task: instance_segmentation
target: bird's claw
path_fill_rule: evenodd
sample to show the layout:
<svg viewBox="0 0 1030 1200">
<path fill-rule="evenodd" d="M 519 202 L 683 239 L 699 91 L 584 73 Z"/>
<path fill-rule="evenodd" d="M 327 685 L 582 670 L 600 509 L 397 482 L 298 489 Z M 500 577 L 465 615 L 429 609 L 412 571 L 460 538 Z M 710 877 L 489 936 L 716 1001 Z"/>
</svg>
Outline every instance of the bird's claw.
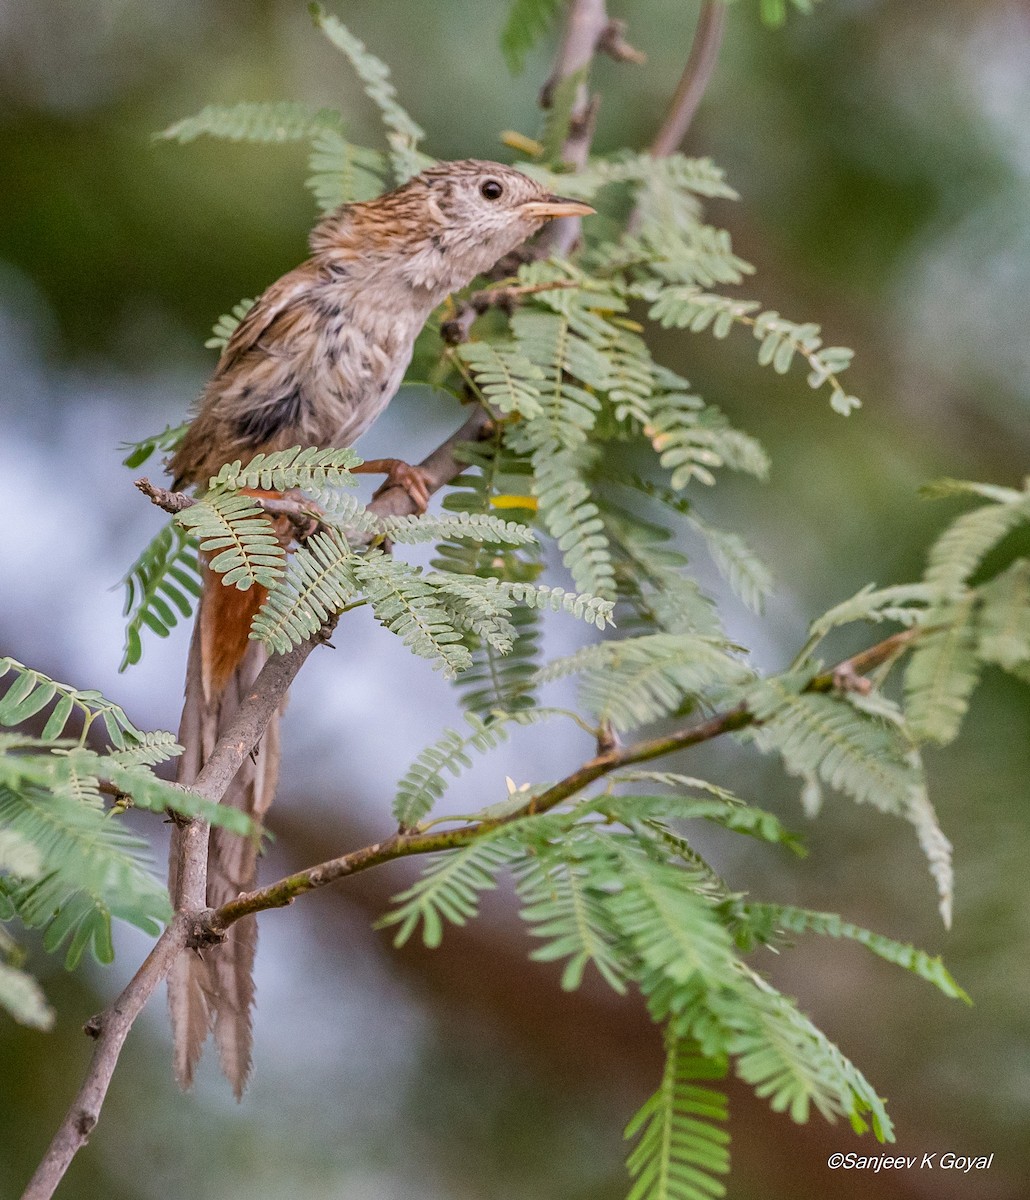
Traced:
<svg viewBox="0 0 1030 1200">
<path fill-rule="evenodd" d="M 373 495 L 378 496 L 393 487 L 400 487 L 405 491 L 416 507 L 418 516 L 425 513 L 428 507 L 430 496 L 430 477 L 424 469 L 399 459 L 381 459 L 364 462 L 358 470 L 385 473 L 386 479 Z"/>
</svg>

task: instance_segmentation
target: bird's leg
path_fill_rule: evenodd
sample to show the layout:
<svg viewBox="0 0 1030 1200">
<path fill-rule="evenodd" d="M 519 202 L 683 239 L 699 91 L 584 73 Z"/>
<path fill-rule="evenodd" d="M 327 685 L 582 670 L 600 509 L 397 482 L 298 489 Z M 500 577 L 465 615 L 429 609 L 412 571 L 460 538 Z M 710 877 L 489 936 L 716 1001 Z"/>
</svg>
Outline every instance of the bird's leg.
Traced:
<svg viewBox="0 0 1030 1200">
<path fill-rule="evenodd" d="M 351 470 L 355 473 L 384 473 L 387 477 L 383 484 L 376 490 L 376 496 L 394 486 L 399 486 L 406 492 L 417 507 L 419 514 L 424 513 L 428 506 L 430 494 L 427 474 L 423 469 L 396 458 L 383 458 L 366 461 Z"/>
</svg>

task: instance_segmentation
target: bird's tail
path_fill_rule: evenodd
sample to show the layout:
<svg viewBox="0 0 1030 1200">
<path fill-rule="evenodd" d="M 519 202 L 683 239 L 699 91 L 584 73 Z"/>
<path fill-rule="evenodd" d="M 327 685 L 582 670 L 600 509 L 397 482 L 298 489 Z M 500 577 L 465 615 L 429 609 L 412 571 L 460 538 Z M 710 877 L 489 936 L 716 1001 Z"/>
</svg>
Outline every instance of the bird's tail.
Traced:
<svg viewBox="0 0 1030 1200">
<path fill-rule="evenodd" d="M 179 761 L 178 782 L 190 786 L 238 711 L 267 658 L 263 645 L 248 639 L 249 625 L 268 592 L 258 585 L 244 592 L 222 585 L 218 577 L 205 568 L 203 589 L 189 654 L 179 740 L 186 750 Z M 188 951 L 177 958 L 168 979 L 169 1006 L 173 1030 L 175 1075 L 181 1087 L 189 1088 L 208 1032 L 213 1033 L 223 1071 L 239 1099 L 251 1069 L 251 1010 L 254 996 L 253 967 L 257 936 L 256 919 L 250 915 L 231 926 L 224 942 L 198 952 Z M 207 876 L 207 905 L 215 908 L 254 886 L 259 846 L 256 837 L 243 837 L 216 826 L 210 830 Z M 279 766 L 279 714 L 271 719 L 254 754 L 244 762 L 221 802 L 241 809 L 261 824 L 274 796 Z M 178 909 L 183 847 L 181 829 L 173 827 L 170 868 L 170 891 Z"/>
</svg>

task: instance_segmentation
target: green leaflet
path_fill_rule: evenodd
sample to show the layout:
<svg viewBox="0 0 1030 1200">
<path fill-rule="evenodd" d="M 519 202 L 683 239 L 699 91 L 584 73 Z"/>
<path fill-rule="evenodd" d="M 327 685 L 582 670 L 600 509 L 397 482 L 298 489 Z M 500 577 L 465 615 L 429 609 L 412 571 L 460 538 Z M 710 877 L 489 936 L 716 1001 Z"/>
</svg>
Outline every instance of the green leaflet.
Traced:
<svg viewBox="0 0 1030 1200">
<path fill-rule="evenodd" d="M 380 623 L 398 636 L 415 654 L 430 660 L 450 677 L 470 665 L 470 656 L 431 583 L 426 580 L 419 570 L 385 556 L 381 552 L 373 551 L 354 563 L 354 575 Z"/>
<path fill-rule="evenodd" d="M 897 585 L 877 590 L 872 583 L 866 586 L 852 598 L 837 605 L 811 624 L 811 636 L 816 639 L 821 638 L 835 627 L 856 621 L 865 620 L 879 623 L 885 620 L 895 621 L 907 626 L 918 623 L 925 617 L 928 606 L 940 598 L 940 590 L 933 585 L 924 583 Z"/>
<path fill-rule="evenodd" d="M 55 1015 L 48 1003 L 41 988 L 31 976 L 9 963 L 0 962 L 0 1008 L 4 1008 L 14 1020 L 29 1027 L 45 1031 L 53 1027 Z"/>
<path fill-rule="evenodd" d="M 878 1141 L 894 1141 L 893 1128 L 882 1101 L 864 1077 L 828 1038 L 788 999 L 750 970 L 741 976 L 739 996 L 711 996 L 708 1003 L 729 1032 L 727 1047 L 736 1061 L 736 1073 L 754 1088 L 757 1095 L 767 1099 L 775 1112 L 787 1112 L 795 1122 L 806 1123 L 813 1108 L 831 1123 L 839 1116 L 847 1117 L 857 1133 L 864 1132 L 871 1124 Z"/>
<path fill-rule="evenodd" d="M 508 739 L 510 724 L 526 726 L 548 720 L 560 714 L 560 710 L 538 708 L 529 711 L 493 712 L 486 721 L 473 713 L 466 713 L 464 718 L 471 732 L 463 733 L 447 728 L 438 740 L 421 753 L 399 782 L 392 810 L 400 826 L 410 828 L 418 823 L 444 795 L 447 787 L 445 773 L 455 778 L 474 764 L 470 752 L 486 754 Z"/>
<path fill-rule="evenodd" d="M 222 314 L 217 320 L 212 328 L 211 336 L 204 342 L 205 348 L 223 350 L 228 344 L 233 334 L 255 303 L 255 299 L 245 298 L 236 303 L 229 313 Z"/>
<path fill-rule="evenodd" d="M 716 1176 L 729 1173 L 729 1135 L 718 1123 L 727 1120 L 727 1099 L 722 1093 L 698 1083 L 725 1078 L 727 1063 L 725 1057 L 704 1057 L 697 1052 L 696 1042 L 667 1031 L 665 1068 L 658 1089 L 632 1118 L 623 1135 L 628 1139 L 640 1137 L 627 1159 L 627 1167 L 634 1184 L 627 1200 L 709 1200 L 726 1195 L 726 1187 Z"/>
<path fill-rule="evenodd" d="M 585 477 L 587 436 L 601 407 L 592 389 L 603 389 L 608 383 L 608 367 L 602 352 L 573 328 L 573 319 L 568 315 L 529 309 L 517 313 L 511 322 L 520 354 L 538 367 L 545 377 L 539 385 L 541 414 L 508 428 L 507 440 L 513 451 L 530 454 L 534 472 L 533 493 L 538 499 L 541 518 L 563 553 L 563 560 L 579 589 L 607 598 L 615 592 L 610 552 L 597 505 L 591 500 Z"/>
<path fill-rule="evenodd" d="M 931 629 L 920 638 L 909 660 L 905 674 L 906 715 L 908 727 L 917 739 L 946 744 L 956 737 L 968 707 L 969 698 L 979 679 L 976 633 L 973 623 L 974 599 L 972 595 L 962 602 L 932 609 L 926 619 Z"/>
<path fill-rule="evenodd" d="M 908 759 L 908 746 L 899 732 L 888 721 L 860 712 L 844 698 L 802 691 L 803 679 L 780 677 L 765 680 L 745 692 L 746 702 L 761 727 L 753 734 L 763 748 L 777 750 L 791 774 L 815 774 L 824 782 L 861 803 L 869 803 L 887 812 L 904 813 L 919 776 Z"/>
<path fill-rule="evenodd" d="M 929 552 L 925 580 L 943 592 L 959 595 L 986 555 L 1012 530 L 1030 520 L 1030 493 L 1001 489 L 986 489 L 944 480 L 941 488 L 926 490 L 928 495 L 953 494 L 959 490 L 988 496 L 995 500 L 963 514 L 952 523 L 938 539 Z"/>
<path fill-rule="evenodd" d="M 351 449 L 307 447 L 296 446 L 283 451 L 256 455 L 244 466 L 238 461 L 225 465 L 210 481 L 209 488 L 213 491 L 238 491 L 242 489 L 255 489 L 281 491 L 295 489 L 316 492 L 343 486 L 352 487 L 355 483 L 349 471 L 361 463 L 360 457 Z"/>
<path fill-rule="evenodd" d="M 726 652 L 732 648 L 722 639 L 686 634 L 659 633 L 621 640 L 608 640 L 585 648 L 568 657 L 553 662 L 536 674 L 540 684 L 571 674 L 579 674 L 581 698 L 584 707 L 599 720 L 623 732 L 677 711 L 700 695 L 743 684 L 753 677 L 750 668 Z"/>
<path fill-rule="evenodd" d="M 609 820 L 617 820 L 632 828 L 639 823 L 662 818 L 681 820 L 703 819 L 737 832 L 768 842 L 786 845 L 800 855 L 804 853 L 803 845 L 797 835 L 786 829 L 775 815 L 762 809 L 747 805 L 731 794 L 704 781 L 666 774 L 665 779 L 676 782 L 672 786 L 686 786 L 709 792 L 707 797 L 672 794 L 647 795 L 623 794 L 602 797 L 594 806 Z M 661 773 L 637 773 L 629 773 L 629 778 L 657 776 L 657 781 L 662 781 Z"/>
<path fill-rule="evenodd" d="M 831 406 L 844 416 L 860 406 L 860 400 L 846 393 L 838 377 L 850 364 L 854 352 L 844 347 L 824 347 L 819 326 L 813 323 L 801 324 L 787 320 L 772 310 L 755 313 L 761 306 L 756 302 L 731 300 L 690 285 L 653 290 L 647 297 L 653 301 L 649 316 L 666 327 L 685 328 L 698 332 L 711 328 L 715 337 L 726 337 L 735 323 L 749 326 L 760 343 L 758 354 L 759 365 L 772 367 L 780 375 L 788 372 L 796 355 L 801 355 L 810 367 L 807 381 L 810 387 L 819 388 L 829 383 L 831 391 Z"/>
<path fill-rule="evenodd" d="M 532 951 L 530 957 L 536 961 L 548 962 L 566 959 L 561 979 L 562 990 L 575 990 L 580 986 L 587 966 L 592 964 L 612 989 L 621 994 L 625 992 L 627 971 L 618 946 L 620 934 L 606 903 L 611 874 L 597 871 L 589 861 L 578 861 L 555 854 L 532 857 L 519 872 L 518 891 L 524 905 L 520 914 L 534 937 L 546 940 L 545 944 Z"/>
<path fill-rule="evenodd" d="M 1019 559 L 979 590 L 983 604 L 980 611 L 978 655 L 983 661 L 995 663 L 1006 670 L 1026 675 L 1026 667 L 1030 659 L 1030 559 Z"/>
<path fill-rule="evenodd" d="M 527 418 L 540 417 L 543 412 L 540 396 L 540 387 L 545 378 L 543 370 L 527 358 L 512 344 L 484 342 L 466 342 L 454 348 L 453 353 L 468 369 L 480 391 L 493 408 L 505 415 L 517 413 Z"/>
<path fill-rule="evenodd" d="M 190 618 L 201 591 L 201 580 L 195 539 L 177 522 L 169 521 L 143 550 L 122 581 L 125 588 L 126 641 L 120 671 L 139 662 L 143 652 L 142 635 L 144 628 L 161 637 L 167 637 L 180 620 Z"/>
<path fill-rule="evenodd" d="M 744 910 L 748 932 L 759 935 L 764 942 L 779 934 L 810 932 L 829 937 L 856 941 L 878 956 L 919 976 L 936 987 L 945 995 L 972 1004 L 970 998 L 949 973 L 940 958 L 848 922 L 835 913 L 820 913 L 794 907 L 762 904 L 746 904 Z"/>
<path fill-rule="evenodd" d="M 43 741 L 56 741 L 62 737 L 72 716 L 76 714 L 84 722 L 77 742 L 84 744 L 94 720 L 101 720 L 110 739 L 116 748 L 125 749 L 138 743 L 144 737 L 127 717 L 123 709 L 94 690 L 80 690 L 61 683 L 8 657 L 0 658 L 0 678 L 14 676 L 0 702 L 0 725 L 17 725 L 42 711 L 47 705 L 56 700 L 41 735 Z"/>
<path fill-rule="evenodd" d="M 351 143 L 335 129 L 324 129 L 314 135 L 308 163 L 311 173 L 305 184 L 314 195 L 320 211 L 327 213 L 346 203 L 373 199 L 387 189 L 384 180 L 387 169 L 385 156 L 377 151 Z"/>
<path fill-rule="evenodd" d="M 145 845 L 82 790 L 77 797 L 26 786 L 17 792 L 0 785 L 0 823 L 35 846 L 42 856 L 41 876 L 10 889 L 9 896 L 20 919 L 28 926 L 44 929 L 44 948 L 54 953 L 66 945 L 65 962 L 69 968 L 75 967 L 88 947 L 99 963 L 112 961 L 111 918 L 124 919 L 155 936 L 171 913 L 166 887 L 150 873 Z M 75 781 L 69 772 L 69 787 Z"/>
<path fill-rule="evenodd" d="M 560 0 L 511 0 L 508 17 L 501 33 L 501 47 L 510 71 L 514 74 L 520 74 L 523 69 L 526 55 L 549 30 L 560 7 Z"/>
<path fill-rule="evenodd" d="M 341 118 L 337 111 L 325 108 L 316 111 L 305 105 L 292 102 L 257 102 L 207 106 L 194 116 L 177 121 L 155 137 L 185 144 L 205 135 L 232 141 L 267 142 L 282 142 L 307 139 L 323 130 L 340 128 Z"/>
<path fill-rule="evenodd" d="M 176 516 L 176 521 L 193 534 L 200 551 L 209 555 L 209 568 L 222 576 L 222 584 L 244 591 L 257 584 L 270 588 L 284 573 L 286 556 L 269 519 L 250 497 L 233 493 L 216 493 L 202 499 Z"/>
<path fill-rule="evenodd" d="M 276 653 L 284 653 L 318 632 L 332 615 L 338 613 L 359 594 L 360 587 L 353 570 L 355 556 L 344 536 L 336 530 L 326 530 L 311 537 L 291 554 L 285 573 L 271 592 L 252 623 L 251 637 L 261 641 Z"/>
<path fill-rule="evenodd" d="M 327 13 L 321 4 L 313 3 L 308 8 L 316 25 L 334 46 L 342 52 L 361 81 L 366 94 L 379 109 L 391 149 L 391 159 L 396 183 L 402 183 L 434 161 L 417 151 L 417 146 L 424 137 L 424 132 L 398 102 L 396 90 L 390 80 L 389 68 L 366 48 L 336 17 Z"/>
<path fill-rule="evenodd" d="M 437 947 L 442 940 L 444 921 L 463 926 L 478 913 L 479 894 L 496 887 L 496 877 L 500 870 L 521 852 L 521 848 L 505 829 L 482 837 L 468 845 L 433 857 L 420 880 L 393 899 L 398 906 L 377 923 L 377 928 L 399 927 L 394 937 L 394 944 L 399 947 L 405 944 L 416 930 L 421 927 L 423 943 L 429 947 Z"/>
<path fill-rule="evenodd" d="M 168 426 L 162 431 L 134 443 L 125 443 L 121 448 L 129 451 L 122 463 L 127 467 L 133 469 L 143 464 L 156 452 L 170 452 L 179 444 L 188 427 L 188 421 L 176 426 Z"/>
</svg>

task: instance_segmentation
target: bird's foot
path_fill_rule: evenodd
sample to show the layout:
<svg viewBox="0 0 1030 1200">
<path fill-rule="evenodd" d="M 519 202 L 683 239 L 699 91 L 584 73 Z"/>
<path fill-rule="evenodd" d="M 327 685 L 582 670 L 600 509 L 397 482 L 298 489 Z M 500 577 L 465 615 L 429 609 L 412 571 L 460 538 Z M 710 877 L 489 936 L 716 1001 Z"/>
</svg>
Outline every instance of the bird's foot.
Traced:
<svg viewBox="0 0 1030 1200">
<path fill-rule="evenodd" d="M 427 510 L 430 496 L 428 474 L 420 467 L 409 464 L 402 460 L 393 458 L 367 460 L 359 466 L 352 469 L 357 473 L 384 473 L 386 478 L 383 484 L 376 490 L 375 497 L 393 487 L 401 487 L 408 495 L 416 506 L 419 516 Z"/>
</svg>

